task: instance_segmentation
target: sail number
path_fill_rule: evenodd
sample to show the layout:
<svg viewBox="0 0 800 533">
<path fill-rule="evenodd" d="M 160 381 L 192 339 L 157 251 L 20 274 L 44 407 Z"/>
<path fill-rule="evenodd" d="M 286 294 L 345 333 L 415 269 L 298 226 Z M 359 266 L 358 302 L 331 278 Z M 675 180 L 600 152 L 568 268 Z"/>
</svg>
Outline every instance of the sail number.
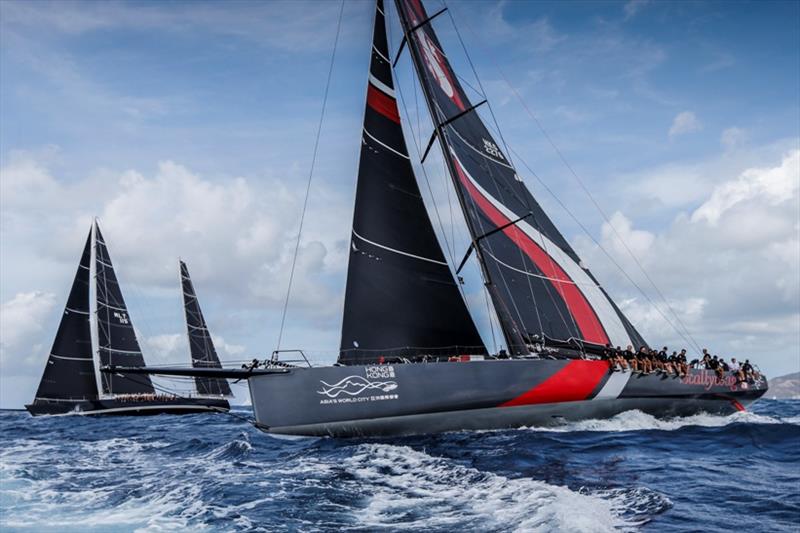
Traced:
<svg viewBox="0 0 800 533">
<path fill-rule="evenodd" d="M 484 146 L 484 150 L 489 154 L 499 159 L 504 160 L 504 156 L 496 144 L 488 140 L 483 139 Z"/>
</svg>

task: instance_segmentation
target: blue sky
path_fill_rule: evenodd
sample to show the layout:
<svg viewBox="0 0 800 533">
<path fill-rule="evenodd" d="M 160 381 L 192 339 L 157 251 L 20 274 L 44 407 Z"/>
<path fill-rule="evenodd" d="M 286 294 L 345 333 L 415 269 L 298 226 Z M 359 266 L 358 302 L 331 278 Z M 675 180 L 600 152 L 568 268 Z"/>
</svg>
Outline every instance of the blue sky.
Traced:
<svg viewBox="0 0 800 533">
<path fill-rule="evenodd" d="M 222 356 L 230 361 L 268 354 L 273 349 L 335 30 L 339 2 L 5 2 L 0 5 L 0 247 L 1 405 L 17 407 L 33 396 L 91 217 L 99 216 L 149 362 L 187 361 L 177 280 L 177 256 L 186 259 Z M 724 355 L 753 356 L 771 376 L 800 369 L 800 260 L 797 163 L 800 133 L 800 8 L 798 2 L 631 2 L 451 2 L 449 8 L 474 62 L 506 140 L 516 153 L 519 170 L 548 212 L 617 301 L 652 343 L 684 344 L 643 297 L 519 161 L 523 160 L 656 302 L 658 297 L 616 236 L 622 237 L 699 342 Z M 334 71 L 286 336 L 287 345 L 304 347 L 327 359 L 336 351 L 372 21 L 372 2 L 347 1 Z M 441 209 L 447 242 L 459 256 L 467 241 L 459 216 L 452 218 L 439 154 L 425 164 L 433 193 L 425 200 Z M 409 108 L 401 110 L 408 133 L 426 141 L 430 130 L 406 55 L 395 72 Z M 448 54 L 467 83 L 477 86 L 447 13 L 435 23 Z M 608 221 L 592 205 L 524 106 L 530 109 L 602 207 Z M 482 299 L 473 264 L 466 284 L 474 309 Z M 400 31 L 390 6 L 394 48 Z M 486 316 L 475 311 L 487 337 Z"/>
</svg>

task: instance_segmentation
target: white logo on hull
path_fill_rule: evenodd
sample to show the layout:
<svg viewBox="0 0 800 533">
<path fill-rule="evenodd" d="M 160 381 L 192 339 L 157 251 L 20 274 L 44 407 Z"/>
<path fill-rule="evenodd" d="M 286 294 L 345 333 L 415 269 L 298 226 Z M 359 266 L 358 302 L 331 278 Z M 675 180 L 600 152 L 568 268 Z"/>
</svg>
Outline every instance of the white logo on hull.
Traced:
<svg viewBox="0 0 800 533">
<path fill-rule="evenodd" d="M 398 388 L 398 383 L 390 379 L 395 377 L 394 367 L 388 366 L 374 366 L 365 368 L 366 378 L 358 375 L 350 375 L 333 384 L 320 380 L 321 390 L 315 391 L 319 394 L 328 397 L 320 401 L 321 404 L 346 403 L 369 401 L 390 400 L 399 398 L 397 394 L 372 394 L 364 397 L 360 397 L 365 391 L 374 391 L 378 393 L 388 393 Z"/>
</svg>

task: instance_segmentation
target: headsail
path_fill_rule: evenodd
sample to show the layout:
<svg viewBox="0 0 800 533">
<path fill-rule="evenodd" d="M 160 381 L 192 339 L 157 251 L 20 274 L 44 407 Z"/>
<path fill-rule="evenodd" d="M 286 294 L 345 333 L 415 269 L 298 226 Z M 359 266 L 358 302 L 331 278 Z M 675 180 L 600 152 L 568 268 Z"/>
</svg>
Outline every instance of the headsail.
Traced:
<svg viewBox="0 0 800 533">
<path fill-rule="evenodd" d="M 345 363 L 368 363 L 386 355 L 405 355 L 442 352 L 483 353 L 485 349 L 449 268 L 427 213 L 414 175 L 400 123 L 388 51 L 382 0 L 378 0 L 372 48 L 348 269 L 340 355 L 339 361 Z"/>
<path fill-rule="evenodd" d="M 644 340 L 604 291 L 530 193 L 470 102 L 442 49 L 420 0 L 396 0 L 402 24 L 431 115 L 436 124 L 441 146 L 460 199 L 492 299 L 511 353 L 528 353 L 534 334 L 560 340 L 577 339 L 591 344 L 644 345 Z M 486 236 L 491 231 L 506 226 L 502 230 Z"/>
<path fill-rule="evenodd" d="M 203 315 L 186 265 L 183 261 L 179 261 L 185 314 L 192 364 L 193 368 L 222 368 L 221 364 L 216 352 L 213 342 Z M 197 390 L 200 395 L 231 396 L 232 392 L 227 381 L 223 379 L 200 377 L 194 377 Z"/>
<path fill-rule="evenodd" d="M 98 225 L 95 221 L 95 247 L 97 319 L 99 361 L 102 366 L 112 365 L 123 366 L 146 366 L 143 357 L 105 242 Z M 155 391 L 148 375 L 138 375 L 102 374 L 103 394 L 127 394 L 144 393 L 151 394 Z"/>
<path fill-rule="evenodd" d="M 35 400 L 69 400 L 96 399 L 98 395 L 90 329 L 89 290 L 91 254 L 91 231 L 86 242 L 72 286 L 41 381 L 38 387 Z"/>
</svg>

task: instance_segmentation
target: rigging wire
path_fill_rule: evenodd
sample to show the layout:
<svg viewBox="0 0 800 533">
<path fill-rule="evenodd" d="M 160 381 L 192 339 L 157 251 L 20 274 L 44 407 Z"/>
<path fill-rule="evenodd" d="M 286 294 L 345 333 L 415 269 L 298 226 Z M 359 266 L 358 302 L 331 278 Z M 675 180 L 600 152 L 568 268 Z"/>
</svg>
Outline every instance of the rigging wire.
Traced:
<svg viewBox="0 0 800 533">
<path fill-rule="evenodd" d="M 639 261 L 628 245 L 616 229 L 610 222 L 609 218 L 590 191 L 547 132 L 544 127 L 509 80 L 502 68 L 496 63 L 495 67 L 505 83 L 513 93 L 526 112 L 535 123 L 561 161 L 611 229 L 618 240 L 622 245 L 667 307 L 683 330 L 682 333 L 669 319 L 667 321 L 680 336 L 699 351 L 700 347 L 674 309 Z M 463 47 L 481 89 L 483 88 L 462 39 L 451 10 L 448 8 L 448 14 L 451 19 L 457 35 Z M 638 285 L 634 285 L 665 319 L 664 315 Z M 468 30 L 477 38 L 476 34 L 469 24 L 464 23 Z M 498 133 L 504 145 L 506 145 L 501 132 L 497 126 Z M 588 232 L 583 225 L 579 224 L 583 228 L 596 244 L 597 242 Z M 489 105 L 490 111 L 494 120 L 494 113 Z M 608 254 L 598 243 L 598 245 L 607 256 Z M 629 276 L 623 271 L 624 275 L 630 280 Z M 622 269 L 615 261 L 616 267 Z M 571 217 L 575 217 L 567 210 Z M 444 5 L 447 1 L 443 0 Z"/>
<path fill-rule="evenodd" d="M 314 171 L 317 159 L 320 137 L 326 111 L 335 57 L 340 35 L 344 5 L 344 0 L 341 0 L 338 16 L 336 31 L 325 88 L 321 113 L 316 133 L 311 163 L 299 225 L 291 267 L 289 280 L 283 308 L 276 349 L 280 350 L 293 282 L 302 234 L 303 228 Z"/>
</svg>

